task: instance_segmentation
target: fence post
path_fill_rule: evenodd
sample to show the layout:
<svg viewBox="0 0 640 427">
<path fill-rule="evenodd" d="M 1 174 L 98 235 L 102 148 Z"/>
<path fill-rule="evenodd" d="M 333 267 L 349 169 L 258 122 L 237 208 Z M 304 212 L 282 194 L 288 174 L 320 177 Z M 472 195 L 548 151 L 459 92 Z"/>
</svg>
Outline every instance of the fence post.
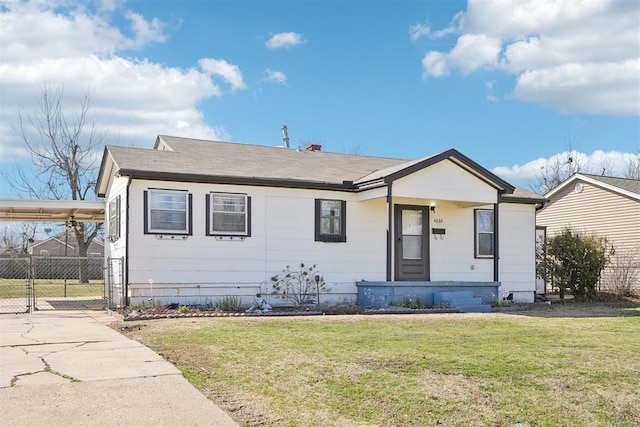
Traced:
<svg viewBox="0 0 640 427">
<path fill-rule="evenodd" d="M 35 307 L 36 298 L 35 291 L 34 280 L 35 280 L 33 256 L 32 254 L 29 254 L 28 263 L 28 274 L 27 272 L 28 280 L 29 308 L 29 314 L 33 314 Z"/>
</svg>

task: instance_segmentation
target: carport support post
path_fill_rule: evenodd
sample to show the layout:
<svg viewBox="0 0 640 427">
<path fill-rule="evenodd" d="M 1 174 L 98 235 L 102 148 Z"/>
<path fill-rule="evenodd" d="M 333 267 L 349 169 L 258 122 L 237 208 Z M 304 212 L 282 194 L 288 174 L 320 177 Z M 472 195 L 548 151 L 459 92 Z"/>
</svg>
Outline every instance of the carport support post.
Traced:
<svg viewBox="0 0 640 427">
<path fill-rule="evenodd" d="M 65 262 L 68 255 L 68 226 L 69 225 L 65 224 Z M 67 280 L 66 276 L 67 268 L 64 268 L 64 296 L 66 299 L 67 295 Z"/>
</svg>

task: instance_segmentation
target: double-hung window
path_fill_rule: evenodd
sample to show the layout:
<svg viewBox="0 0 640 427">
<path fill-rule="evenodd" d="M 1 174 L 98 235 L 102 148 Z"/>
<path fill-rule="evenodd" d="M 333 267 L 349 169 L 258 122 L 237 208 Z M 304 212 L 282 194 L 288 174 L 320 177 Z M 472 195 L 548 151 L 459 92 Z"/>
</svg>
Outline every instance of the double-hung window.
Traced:
<svg viewBox="0 0 640 427">
<path fill-rule="evenodd" d="M 332 242 L 346 242 L 346 202 L 341 200 L 315 199 L 315 241 Z"/>
<path fill-rule="evenodd" d="M 121 197 L 119 194 L 117 197 L 109 202 L 108 211 L 108 226 L 109 240 L 113 242 L 117 241 L 120 236 L 120 203 Z"/>
<path fill-rule="evenodd" d="M 250 206 L 251 198 L 245 194 L 227 193 L 219 193 L 215 192 L 207 195 L 207 235 L 220 236 L 242 236 L 246 237 L 250 236 L 251 229 L 250 212 Z"/>
<path fill-rule="evenodd" d="M 145 234 L 191 234 L 191 214 L 192 196 L 186 191 L 178 190 L 150 189 L 144 192 L 145 216 Z"/>
<path fill-rule="evenodd" d="M 475 219 L 475 258 L 492 258 L 494 255 L 494 214 L 493 210 L 477 209 L 474 211 Z"/>
</svg>

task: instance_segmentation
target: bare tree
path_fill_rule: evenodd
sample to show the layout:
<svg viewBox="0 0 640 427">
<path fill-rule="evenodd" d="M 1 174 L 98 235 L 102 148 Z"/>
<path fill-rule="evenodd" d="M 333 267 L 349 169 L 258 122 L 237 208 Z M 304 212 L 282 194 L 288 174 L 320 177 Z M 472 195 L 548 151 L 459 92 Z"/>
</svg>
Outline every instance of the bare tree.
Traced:
<svg viewBox="0 0 640 427">
<path fill-rule="evenodd" d="M 636 179 L 640 179 L 640 152 L 631 157 L 627 162 L 625 166 L 624 175 L 625 178 Z"/>
<path fill-rule="evenodd" d="M 12 225 L 6 224 L 0 236 L 0 252 L 14 254 L 24 255 L 28 254 L 29 246 L 34 241 L 37 231 L 38 223 L 18 223 Z"/>
<path fill-rule="evenodd" d="M 356 144 L 354 145 L 346 151 L 347 154 L 362 155 L 366 154 L 365 153 L 363 148 L 361 144 Z"/>
<path fill-rule="evenodd" d="M 10 183 L 18 194 L 32 198 L 69 200 L 85 200 L 94 198 L 97 173 L 97 161 L 104 136 L 97 130 L 91 107 L 90 97 L 85 93 L 80 102 L 78 114 L 71 118 L 65 113 L 63 106 L 63 91 L 44 85 L 38 104 L 39 109 L 33 114 L 19 114 L 19 126 L 14 126 L 14 130 L 23 141 L 31 157 L 33 174 L 17 166 Z M 77 239 L 80 256 L 86 256 L 90 242 L 100 233 L 101 224 L 89 223 L 79 223 L 73 230 Z"/>
<path fill-rule="evenodd" d="M 565 152 L 563 156 L 556 156 L 545 163 L 541 168 L 538 176 L 530 186 L 533 191 L 544 194 L 559 186 L 563 182 L 575 173 L 580 172 L 584 167 L 577 152 L 573 150 Z"/>
</svg>

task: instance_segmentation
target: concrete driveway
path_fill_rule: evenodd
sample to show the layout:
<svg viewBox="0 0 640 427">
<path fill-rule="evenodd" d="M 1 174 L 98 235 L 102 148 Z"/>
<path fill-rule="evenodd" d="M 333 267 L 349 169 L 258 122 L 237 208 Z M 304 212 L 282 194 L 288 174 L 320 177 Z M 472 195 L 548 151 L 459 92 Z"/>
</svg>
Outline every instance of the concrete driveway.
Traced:
<svg viewBox="0 0 640 427">
<path fill-rule="evenodd" d="M 50 311 L 33 314 L 0 315 L 0 403 L 2 424 L 14 426 L 189 426 L 238 426 L 231 418 L 185 380 L 175 367 L 147 347 L 109 328 L 106 324 L 118 320 L 103 311 Z"/>
</svg>

